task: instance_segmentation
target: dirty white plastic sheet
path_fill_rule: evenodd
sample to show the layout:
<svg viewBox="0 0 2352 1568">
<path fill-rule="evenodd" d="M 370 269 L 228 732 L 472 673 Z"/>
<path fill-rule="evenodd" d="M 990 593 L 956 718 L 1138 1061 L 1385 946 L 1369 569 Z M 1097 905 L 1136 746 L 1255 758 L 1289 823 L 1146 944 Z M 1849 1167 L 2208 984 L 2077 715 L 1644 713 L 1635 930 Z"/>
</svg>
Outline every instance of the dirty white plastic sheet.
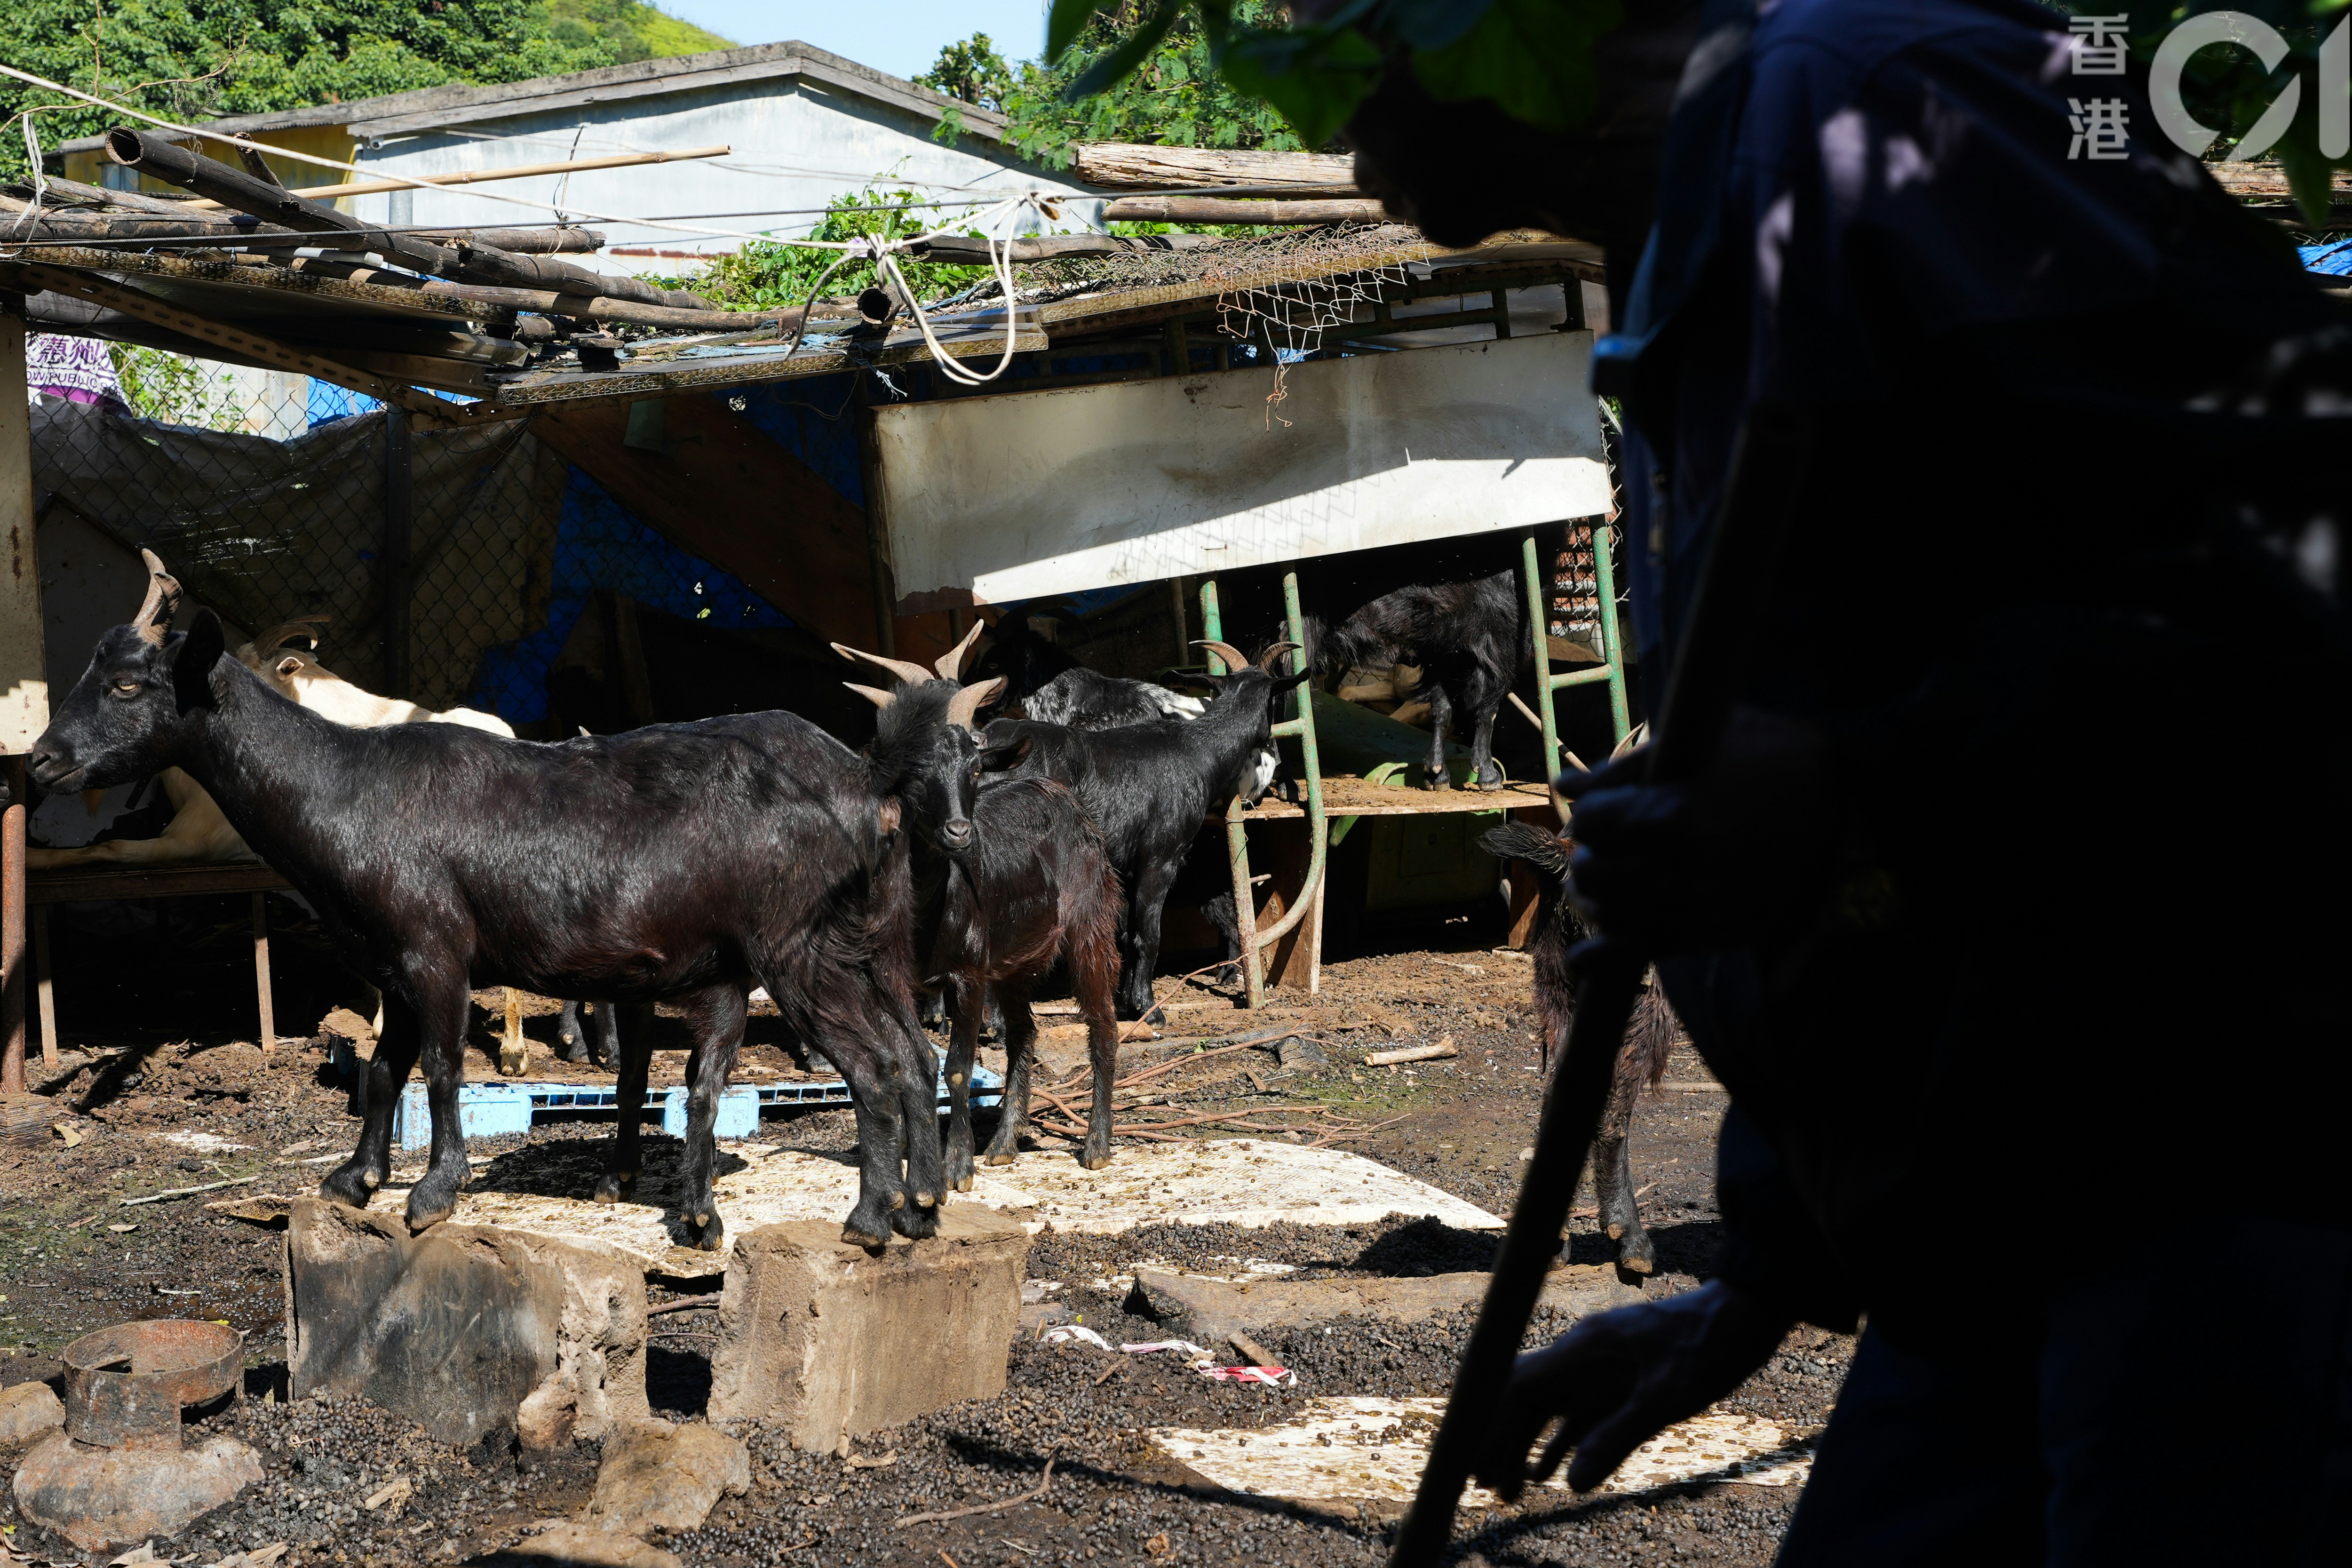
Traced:
<svg viewBox="0 0 2352 1568">
<path fill-rule="evenodd" d="M 972 1193 L 951 1194 L 950 1201 L 982 1203 L 1023 1222 L 1033 1234 L 1044 1228 L 1108 1234 L 1156 1223 L 1265 1225 L 1282 1220 L 1318 1225 L 1367 1224 L 1393 1214 L 1432 1217 L 1460 1229 L 1501 1230 L 1502 1219 L 1371 1159 L 1336 1149 L 1311 1149 L 1274 1140 L 1233 1139 L 1122 1149 L 1109 1167 L 1088 1173 L 1065 1152 L 1028 1152 L 1009 1167 L 980 1166 Z M 856 1203 L 858 1173 L 848 1158 L 747 1142 L 721 1147 L 722 1169 L 737 1155 L 744 1163 L 715 1180 L 715 1196 L 730 1238 L 717 1253 L 682 1247 L 674 1179 L 643 1181 L 628 1202 L 600 1206 L 585 1193 L 562 1197 L 496 1190 L 496 1167 L 476 1177 L 491 1189 L 464 1192 L 450 1220 L 609 1244 L 665 1273 L 694 1278 L 723 1274 L 731 1237 L 768 1225 L 794 1220 L 840 1221 Z M 404 1185 L 380 1190 L 372 1206 L 391 1210 L 406 1202 Z"/>
<path fill-rule="evenodd" d="M 1162 1451 L 1206 1479 L 1233 1491 L 1307 1500 L 1347 1499 L 1408 1501 L 1414 1496 L 1444 1400 L 1349 1396 L 1307 1399 L 1296 1418 L 1277 1426 L 1250 1429 L 1154 1428 L 1148 1436 Z M 1777 1425 L 1748 1415 L 1710 1412 L 1675 1425 L 1639 1448 L 1604 1485 L 1604 1491 L 1632 1492 L 1690 1481 L 1713 1480 L 1771 1486 L 1801 1485 L 1811 1468 L 1810 1451 L 1790 1443 Z M 1493 1508 L 1499 1501 L 1492 1493 L 1472 1486 L 1464 1495 L 1465 1507 Z M 1545 1485 L 1565 1491 L 1564 1467 Z"/>
<path fill-rule="evenodd" d="M 1519 529 L 1607 511 L 1611 500 L 1598 410 L 1588 386 L 1591 333 L 1577 331 L 1286 366 L 1279 402 L 1271 367 L 885 406 L 875 414 L 881 509 L 902 610 L 932 609 L 1143 583 L 1419 541 Z"/>
</svg>

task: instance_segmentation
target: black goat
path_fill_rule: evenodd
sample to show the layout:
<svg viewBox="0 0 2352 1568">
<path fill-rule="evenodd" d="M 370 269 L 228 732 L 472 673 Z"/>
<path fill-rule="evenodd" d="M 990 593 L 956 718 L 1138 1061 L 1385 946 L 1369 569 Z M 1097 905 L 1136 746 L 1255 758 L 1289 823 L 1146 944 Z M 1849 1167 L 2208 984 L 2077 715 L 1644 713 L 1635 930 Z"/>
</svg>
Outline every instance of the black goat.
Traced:
<svg viewBox="0 0 2352 1568">
<path fill-rule="evenodd" d="M 946 1069 L 951 1112 L 945 1153 L 948 1182 L 961 1191 L 974 1181 L 970 1085 L 978 1037 L 991 1003 L 1002 1022 L 1007 1063 L 999 1121 L 984 1157 L 992 1165 L 1013 1163 L 1027 1110 L 1035 1026 L 1029 1001 L 1034 986 L 1058 960 L 1066 960 L 1078 1008 L 1087 1023 L 1094 1099 L 1080 1163 L 1097 1170 L 1111 1161 L 1111 1103 L 1117 1073 L 1119 885 L 1101 833 L 1068 788 L 1048 778 L 989 779 L 986 775 L 1013 767 L 1032 751 L 1029 737 L 986 749 L 967 726 L 1003 685 L 1002 677 L 970 688 L 955 684 L 953 653 L 939 662 L 937 679 L 920 667 L 866 655 L 901 682 L 891 693 L 853 685 L 881 710 L 870 754 L 877 769 L 898 775 L 912 836 L 920 914 L 916 946 L 925 979 L 952 997 L 953 1035 Z"/>
<path fill-rule="evenodd" d="M 1630 1136 L 1640 1089 L 1661 1081 L 1681 1030 L 1653 970 L 1638 1002 L 1614 1069 L 1612 1089 L 1594 1143 L 1591 1163 L 1599 1224 L 1618 1245 L 1618 1264 L 1631 1271 L 1646 1274 L 1654 1268 L 1654 1247 L 1640 1220 L 1630 1164 Z M 1574 1010 L 1573 983 L 1568 965 L 1568 951 L 1585 935 L 1564 898 L 1569 868 L 1569 841 L 1528 822 L 1512 819 L 1481 836 L 1480 844 L 1497 858 L 1530 864 L 1542 888 L 1531 945 L 1534 997 L 1547 1068 L 1564 1048 Z"/>
<path fill-rule="evenodd" d="M 654 1001 L 683 999 L 696 1025 L 683 1206 L 689 1240 L 714 1248 L 723 1230 L 709 1194 L 711 1128 L 753 980 L 849 1079 L 860 1130 L 861 1192 L 844 1237 L 863 1246 L 935 1232 L 943 1184 L 934 1106 L 934 1061 L 908 1004 L 910 864 L 898 802 L 871 780 L 866 764 L 809 722 L 784 712 L 738 716 L 547 744 L 510 741 L 452 724 L 348 729 L 296 707 L 226 652 L 219 620 L 201 610 L 187 634 L 166 635 L 180 589 L 150 552 L 151 590 L 133 623 L 110 630 L 29 758 L 31 774 L 50 793 L 98 787 L 178 765 L 201 783 L 249 845 L 303 893 L 349 962 L 384 993 L 387 1024 L 369 1068 L 366 1120 L 356 1152 L 320 1184 L 325 1197 L 362 1207 L 389 1173 L 390 1114 L 400 1086 L 422 1056 L 430 1089 L 431 1163 L 407 1200 L 407 1223 L 420 1230 L 449 1215 L 467 1169 L 457 1106 L 470 984 L 503 984 L 619 1005 L 623 1105 L 642 1104 Z M 636 1117 L 625 1115 L 597 1196 L 616 1200 L 638 1177 Z"/>
<path fill-rule="evenodd" d="M 1277 679 L 1268 667 L 1294 644 L 1274 644 L 1258 667 L 1222 642 L 1205 642 L 1233 673 L 1208 680 L 1219 692 L 1198 720 L 1166 719 L 1109 730 L 1085 731 L 1032 721 L 997 720 L 985 731 L 991 750 L 1027 742 L 1031 748 L 1014 770 L 1022 776 L 1053 778 L 1073 790 L 1086 814 L 1099 826 L 1125 893 L 1118 1008 L 1120 1018 L 1140 1018 L 1150 1008 L 1165 901 L 1206 817 L 1236 794 L 1255 805 L 1271 780 L 1262 758 L 1271 751 L 1274 699 L 1306 680 L 1306 671 Z"/>
<path fill-rule="evenodd" d="M 616 1063 L 620 1056 L 615 1016 L 610 1005 L 596 1005 L 592 1012 L 583 1015 L 579 1001 L 563 1000 L 557 1027 L 560 1059 L 576 1064 L 592 1062 L 601 1068 Z"/>
<path fill-rule="evenodd" d="M 1507 571 L 1457 584 L 1402 588 L 1362 605 L 1323 636 L 1316 667 L 1336 674 L 1350 667 L 1414 665 L 1423 672 L 1421 689 L 1431 706 L 1431 737 L 1423 787 L 1434 790 L 1450 786 L 1444 750 L 1449 728 L 1457 718 L 1468 721 L 1475 788 L 1498 789 L 1505 781 L 1492 759 L 1494 727 L 1498 711 L 1521 668 L 1533 663 L 1527 600 L 1517 572 Z"/>
<path fill-rule="evenodd" d="M 1150 681 L 1105 675 L 1086 668 L 1055 643 L 1037 635 L 1030 621 L 1033 614 L 1059 619 L 1060 611 L 1043 609 L 1009 611 L 991 629 L 991 646 L 974 672 L 976 678 L 1001 674 L 1007 682 L 1005 700 L 1018 703 L 1024 718 L 1081 729 L 1105 729 L 1148 721 L 1163 717 L 1197 717 L 1206 706 L 1202 700 Z"/>
</svg>

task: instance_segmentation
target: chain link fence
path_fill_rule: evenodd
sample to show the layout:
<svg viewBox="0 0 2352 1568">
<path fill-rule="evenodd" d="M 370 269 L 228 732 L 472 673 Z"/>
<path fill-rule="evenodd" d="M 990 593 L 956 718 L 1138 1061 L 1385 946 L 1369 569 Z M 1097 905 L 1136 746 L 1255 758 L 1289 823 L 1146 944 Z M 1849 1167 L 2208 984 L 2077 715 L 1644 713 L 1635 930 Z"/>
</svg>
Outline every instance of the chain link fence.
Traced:
<svg viewBox="0 0 2352 1568">
<path fill-rule="evenodd" d="M 495 712 L 527 733 L 551 721 L 545 679 L 586 606 L 601 590 L 678 616 L 740 628 L 791 624 L 739 581 L 670 544 L 515 420 L 465 429 L 424 429 L 362 395 L 299 374 L 251 369 L 117 344 L 98 365 L 82 344 L 32 355 L 35 484 L 45 521 L 75 516 L 124 550 L 153 549 L 194 595 L 250 637 L 320 616 L 320 661 L 354 684 L 439 710 L 463 706 Z"/>
</svg>

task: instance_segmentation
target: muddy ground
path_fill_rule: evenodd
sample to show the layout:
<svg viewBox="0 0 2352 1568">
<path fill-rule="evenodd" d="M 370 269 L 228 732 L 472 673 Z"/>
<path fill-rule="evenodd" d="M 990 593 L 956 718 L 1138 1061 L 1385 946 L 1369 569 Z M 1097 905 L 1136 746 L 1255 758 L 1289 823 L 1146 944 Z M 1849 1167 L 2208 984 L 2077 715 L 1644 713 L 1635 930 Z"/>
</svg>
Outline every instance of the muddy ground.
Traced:
<svg viewBox="0 0 2352 1568">
<path fill-rule="evenodd" d="M 126 1318 L 221 1318 L 248 1335 L 246 1402 L 210 1421 L 261 1450 L 267 1480 L 155 1552 L 194 1564 L 284 1542 L 283 1563 L 446 1563 L 487 1554 L 583 1502 L 595 1481 L 594 1445 L 520 1468 L 511 1451 L 447 1449 L 363 1402 L 286 1401 L 281 1232 L 226 1217 L 204 1205 L 243 1192 L 299 1193 L 348 1152 L 358 1127 L 318 1037 L 286 1037 L 273 1056 L 252 1045 L 252 997 L 232 984 L 240 900 L 207 928 L 182 900 L 181 929 L 137 984 L 103 963 L 59 969 L 64 1060 L 32 1076 L 57 1110 L 30 1138 L 0 1143 L 0 1385 L 56 1377 L 63 1344 Z M 1150 1426 L 1248 1428 L 1286 1420 L 1301 1400 L 1328 1394 L 1443 1395 L 1469 1328 L 1466 1315 L 1259 1335 L 1298 1375 L 1290 1389 L 1211 1383 L 1165 1355 L 1113 1359 L 1085 1344 L 1014 1343 L 1006 1392 L 857 1442 L 860 1457 L 898 1456 L 878 1468 L 793 1450 L 774 1434 L 752 1429 L 753 1491 L 719 1504 L 701 1529 L 657 1542 L 691 1564 L 981 1564 L 1057 1562 L 1377 1563 L 1395 1505 L 1294 1504 L 1222 1491 L 1143 1440 Z M 1237 1051 L 1164 1074 L 1162 1117 L 1307 1105 L 1379 1130 L 1346 1144 L 1499 1215 L 1508 1211 L 1539 1104 L 1526 958 L 1493 950 L 1494 930 L 1460 921 L 1415 934 L 1416 946 L 1327 964 L 1319 997 L 1284 993 L 1270 1018 L 1234 1014 L 1202 984 L 1163 979 L 1169 1037 L 1217 1039 L 1278 1018 L 1327 1049 L 1325 1065 L 1285 1071 L 1270 1051 Z M 1459 1538 L 1463 1562 L 1491 1563 L 1769 1563 L 1796 1496 L 1794 1487 L 1696 1484 L 1579 1500 L 1559 1492 L 1470 1519 Z M 1330 1277 L 1413 1276 L 1486 1267 L 1488 1236 L 1395 1219 L 1363 1226 L 1157 1227 L 1114 1237 L 1041 1235 L 1027 1268 L 1114 1343 L 1166 1334 L 1091 1285 L 1139 1259 L 1258 1258 Z M 1642 1109 L 1633 1157 L 1660 1260 L 1652 1297 L 1703 1279 L 1717 1240 L 1711 1147 L 1723 1100 L 1685 1050 Z M 1730 1403 L 1804 1438 L 1827 1418 L 1851 1342 L 1802 1330 Z M 692 1310 L 656 1317 L 649 1381 L 656 1409 L 676 1420 L 701 1419 L 713 1313 Z M 301 1030 L 350 996 L 324 961 L 303 962 L 299 934 L 279 940 L 278 1027 Z M 832 1150 L 855 1142 L 846 1110 L 766 1120 L 761 1138 Z M 965 1519 L 894 1530 L 893 1521 L 1033 1491 L 1051 1458 L 1052 1482 L 1041 1500 Z M 0 1496 L 0 1542 L 33 1559 L 72 1559 Z M 585 1175 L 611 1126 L 587 1121 L 535 1127 L 528 1142 L 577 1144 Z M 1457 1057 L 1401 1068 L 1366 1068 L 1366 1051 L 1452 1039 Z M 772 1021 L 753 1020 L 745 1064 L 771 1073 L 793 1069 Z M 468 1074 L 494 1075 L 495 992 L 478 1009 Z M 1570 1260 L 1602 1264 L 1614 1251 L 1581 1212 L 1571 1223 Z M 480 1181 L 525 1138 L 476 1141 Z M 362 1506 L 395 1477 L 414 1484 L 407 1502 Z M 676 1141 L 647 1133 L 648 1166 L 676 1161 Z M 1070 1143 L 1042 1136 L 1028 1159 L 1068 1159 Z M 222 1182 L 237 1184 L 147 1204 L 131 1200 Z M 684 1057 L 665 1053 L 655 1078 L 676 1080 Z M 544 1046 L 555 1020 L 541 1015 L 530 1030 Z"/>
</svg>

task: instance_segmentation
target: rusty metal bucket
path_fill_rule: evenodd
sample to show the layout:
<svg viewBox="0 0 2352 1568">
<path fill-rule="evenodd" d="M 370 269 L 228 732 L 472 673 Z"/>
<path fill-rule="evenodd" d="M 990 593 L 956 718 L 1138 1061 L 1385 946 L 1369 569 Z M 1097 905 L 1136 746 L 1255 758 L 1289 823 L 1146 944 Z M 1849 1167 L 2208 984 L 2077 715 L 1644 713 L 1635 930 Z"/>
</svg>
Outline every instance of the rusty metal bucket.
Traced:
<svg viewBox="0 0 2352 1568">
<path fill-rule="evenodd" d="M 65 1428 L 79 1442 L 112 1449 L 180 1449 L 182 1443 L 181 1414 L 184 1406 L 202 1404 L 243 1388 L 244 1337 L 241 1332 L 214 1322 L 161 1320 L 130 1322 L 87 1335 L 66 1347 L 61 1355 L 66 1370 Z"/>
</svg>

